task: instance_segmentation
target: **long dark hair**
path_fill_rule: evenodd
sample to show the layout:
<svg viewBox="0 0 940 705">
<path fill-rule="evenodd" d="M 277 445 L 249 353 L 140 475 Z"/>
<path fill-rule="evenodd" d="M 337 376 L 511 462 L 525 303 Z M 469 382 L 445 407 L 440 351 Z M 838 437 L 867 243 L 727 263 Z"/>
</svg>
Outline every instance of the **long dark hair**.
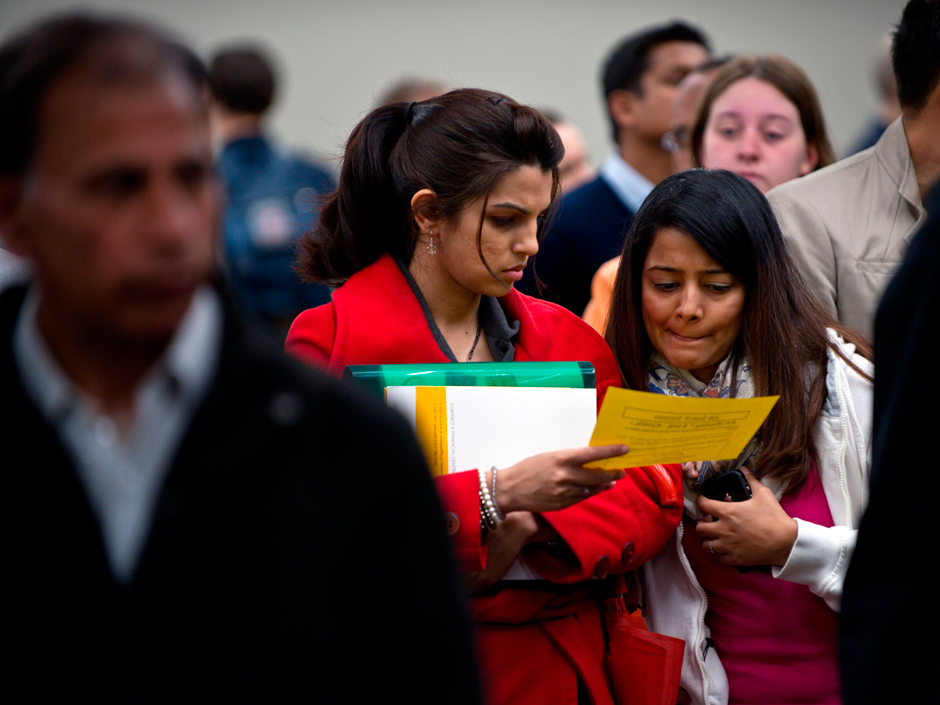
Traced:
<svg viewBox="0 0 940 705">
<path fill-rule="evenodd" d="M 815 300 L 790 257 L 777 222 L 766 198 L 751 182 L 729 171 L 694 169 L 671 176 L 657 186 L 642 205 L 627 236 L 612 297 L 607 336 L 627 388 L 647 391 L 649 362 L 653 349 L 643 322 L 641 297 L 644 261 L 655 237 L 661 229 L 675 228 L 691 236 L 704 251 L 745 286 L 746 297 L 739 334 L 731 351 L 732 370 L 745 358 L 749 363 L 757 395 L 780 395 L 780 399 L 761 429 L 761 450 L 752 469 L 757 477 L 773 477 L 782 481 L 791 493 L 803 485 L 813 461 L 818 459 L 812 433 L 826 398 L 827 348 L 831 348 L 864 375 L 829 339 L 826 328 L 832 328 L 865 358 L 872 359 L 871 346 L 861 334 L 838 323 Z M 736 371 L 730 388 L 735 389 Z"/>
<path fill-rule="evenodd" d="M 396 103 L 375 109 L 353 129 L 346 147 L 338 189 L 324 201 L 317 226 L 302 239 L 298 270 L 309 280 L 337 285 L 387 252 L 410 263 L 418 236 L 410 201 L 416 192 L 427 187 L 437 195 L 429 207 L 438 218 L 452 218 L 472 200 L 487 196 L 498 178 L 523 166 L 535 166 L 552 173 L 552 202 L 558 192 L 558 165 L 564 153 L 562 142 L 549 121 L 536 109 L 524 106 L 501 94 L 477 89 L 461 89 L 418 103 Z"/>
</svg>

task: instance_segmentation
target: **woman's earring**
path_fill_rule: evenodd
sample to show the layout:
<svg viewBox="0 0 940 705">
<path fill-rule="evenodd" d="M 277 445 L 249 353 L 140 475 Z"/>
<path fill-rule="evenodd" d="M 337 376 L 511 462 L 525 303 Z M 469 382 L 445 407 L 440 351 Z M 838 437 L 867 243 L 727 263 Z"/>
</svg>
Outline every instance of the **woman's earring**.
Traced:
<svg viewBox="0 0 940 705">
<path fill-rule="evenodd" d="M 428 254 L 432 256 L 436 254 L 437 250 L 434 239 L 434 233 L 430 231 L 429 236 L 426 248 Z"/>
</svg>

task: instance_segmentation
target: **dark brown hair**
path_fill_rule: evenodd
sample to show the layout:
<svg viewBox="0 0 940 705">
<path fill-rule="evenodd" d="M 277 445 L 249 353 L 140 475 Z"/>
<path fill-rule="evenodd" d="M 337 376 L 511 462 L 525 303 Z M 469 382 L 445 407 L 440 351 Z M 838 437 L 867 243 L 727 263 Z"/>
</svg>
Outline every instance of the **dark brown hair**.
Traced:
<svg viewBox="0 0 940 705">
<path fill-rule="evenodd" d="M 700 44 L 709 55 L 711 51 L 708 39 L 702 31 L 683 22 L 677 21 L 664 25 L 650 27 L 623 39 L 612 51 L 604 65 L 601 77 L 603 97 L 608 98 L 615 90 L 626 90 L 638 95 L 643 96 L 642 77 L 650 67 L 651 55 L 656 48 L 668 42 L 684 42 Z M 614 141 L 618 141 L 619 129 L 612 115 L 608 115 Z"/>
<path fill-rule="evenodd" d="M 692 152 L 696 165 L 702 166 L 701 151 L 704 133 L 714 101 L 733 84 L 745 78 L 752 77 L 770 84 L 784 95 L 797 109 L 807 145 L 814 145 L 819 159 L 814 170 L 828 166 L 837 160 L 828 135 L 819 98 L 811 81 L 804 71 L 791 60 L 779 55 L 742 55 L 731 60 L 715 74 L 701 100 L 691 136 Z"/>
<path fill-rule="evenodd" d="M 739 333 L 731 351 L 734 390 L 738 363 L 746 359 L 752 373 L 756 395 L 781 395 L 779 400 L 761 429 L 761 450 L 752 469 L 757 477 L 777 477 L 792 492 L 804 483 L 813 461 L 818 459 L 812 433 L 826 399 L 827 348 L 831 349 L 861 374 L 865 375 L 828 339 L 827 328 L 832 329 L 847 342 L 855 345 L 858 353 L 871 360 L 871 347 L 861 334 L 836 322 L 816 301 L 792 261 L 768 201 L 755 185 L 730 171 L 694 169 L 673 175 L 659 184 L 644 201 L 627 236 L 613 293 L 606 338 L 616 356 L 626 387 L 647 391 L 649 363 L 653 348 L 644 325 L 642 311 L 643 266 L 657 232 L 672 227 L 689 235 L 705 252 L 744 285 L 746 296 Z"/>
<path fill-rule="evenodd" d="M 201 93 L 205 82 L 204 68 L 198 57 L 190 50 L 151 26 L 128 19 L 80 13 L 57 15 L 30 28 L 0 45 L 0 174 L 19 176 L 27 170 L 35 150 L 40 109 L 43 99 L 55 81 L 79 64 L 87 65 L 98 81 L 105 84 L 146 82 L 167 72 L 178 74 L 190 84 L 197 96 L 200 109 L 204 109 Z"/>
<path fill-rule="evenodd" d="M 504 95 L 477 89 L 461 89 L 418 103 L 396 103 L 375 109 L 353 129 L 346 147 L 338 188 L 325 201 L 316 227 L 302 239 L 298 270 L 309 280 L 337 285 L 387 252 L 410 263 L 418 236 L 411 205 L 412 195 L 427 187 L 437 196 L 429 207 L 440 218 L 454 218 L 470 201 L 487 196 L 498 178 L 523 166 L 535 166 L 552 173 L 552 202 L 558 191 L 558 165 L 564 152 L 561 140 L 549 121 L 537 110 L 519 104 Z M 483 219 L 478 230 L 478 251 L 485 265 L 479 242 Z"/>
<path fill-rule="evenodd" d="M 897 83 L 899 104 L 903 107 L 918 111 L 923 108 L 940 81 L 940 2 L 936 0 L 910 0 L 904 8 L 900 22 L 894 34 L 892 52 L 892 64 Z"/>
<path fill-rule="evenodd" d="M 231 112 L 261 115 L 269 109 L 274 99 L 277 80 L 272 62 L 262 49 L 252 46 L 239 46 L 225 49 L 217 53 L 211 60 L 208 70 L 208 81 L 213 97 Z"/>
</svg>

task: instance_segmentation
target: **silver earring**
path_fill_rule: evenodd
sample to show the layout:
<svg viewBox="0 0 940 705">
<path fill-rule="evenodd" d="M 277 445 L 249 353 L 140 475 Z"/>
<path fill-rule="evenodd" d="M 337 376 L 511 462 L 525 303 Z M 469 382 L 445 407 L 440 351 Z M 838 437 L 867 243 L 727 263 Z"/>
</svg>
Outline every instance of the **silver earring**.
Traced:
<svg viewBox="0 0 940 705">
<path fill-rule="evenodd" d="M 428 254 L 432 256 L 436 254 L 437 250 L 434 239 L 434 232 L 430 232 L 428 242 L 426 248 Z"/>
</svg>

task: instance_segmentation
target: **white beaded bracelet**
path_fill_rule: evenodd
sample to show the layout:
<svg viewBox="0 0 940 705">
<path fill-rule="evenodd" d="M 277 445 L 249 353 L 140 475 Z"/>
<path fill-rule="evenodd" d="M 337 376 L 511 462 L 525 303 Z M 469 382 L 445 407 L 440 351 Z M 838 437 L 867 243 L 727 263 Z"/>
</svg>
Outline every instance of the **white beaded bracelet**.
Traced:
<svg viewBox="0 0 940 705">
<path fill-rule="evenodd" d="M 502 522 L 498 515 L 487 485 L 485 471 L 482 469 L 478 469 L 479 484 L 480 488 L 481 514 L 481 519 L 486 527 L 491 530 L 495 530 Z"/>
<path fill-rule="evenodd" d="M 505 521 L 505 516 L 498 506 L 496 490 L 497 474 L 497 469 L 494 465 L 491 469 L 492 471 L 492 491 L 491 495 L 496 515 L 500 522 Z"/>
</svg>

